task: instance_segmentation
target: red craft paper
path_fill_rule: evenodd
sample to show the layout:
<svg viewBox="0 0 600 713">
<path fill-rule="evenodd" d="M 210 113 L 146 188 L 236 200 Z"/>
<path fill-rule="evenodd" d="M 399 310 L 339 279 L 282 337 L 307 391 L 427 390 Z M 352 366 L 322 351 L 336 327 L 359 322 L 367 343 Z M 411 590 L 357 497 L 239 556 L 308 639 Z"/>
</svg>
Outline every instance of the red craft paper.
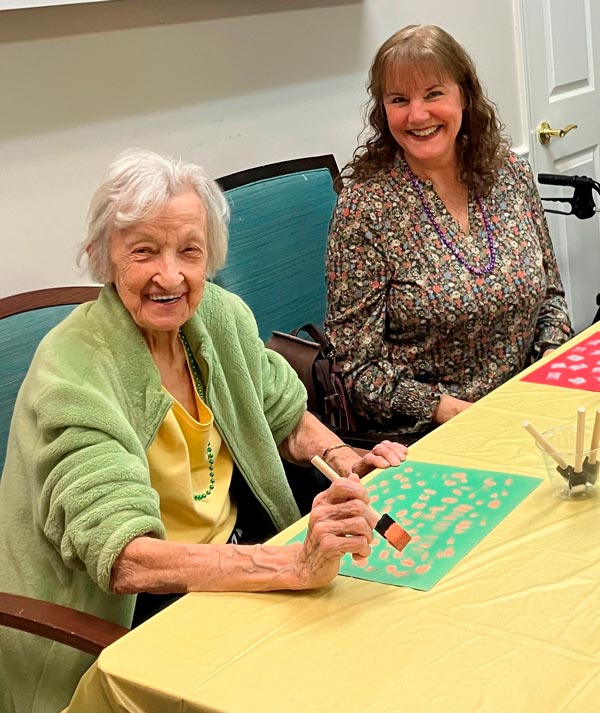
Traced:
<svg viewBox="0 0 600 713">
<path fill-rule="evenodd" d="M 521 379 L 523 381 L 597 392 L 600 391 L 600 335 L 592 335 L 591 336 L 547 362 Z"/>
</svg>

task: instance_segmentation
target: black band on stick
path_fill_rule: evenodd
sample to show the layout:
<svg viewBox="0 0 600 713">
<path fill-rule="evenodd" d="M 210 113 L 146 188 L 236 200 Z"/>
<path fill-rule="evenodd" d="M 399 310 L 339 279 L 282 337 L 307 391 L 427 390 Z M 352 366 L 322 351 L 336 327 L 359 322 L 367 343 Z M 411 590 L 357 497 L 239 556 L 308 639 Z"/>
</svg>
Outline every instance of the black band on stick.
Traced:
<svg viewBox="0 0 600 713">
<path fill-rule="evenodd" d="M 382 514 L 380 519 L 374 529 L 381 535 L 385 537 L 387 530 L 396 522 L 387 514 Z"/>
</svg>

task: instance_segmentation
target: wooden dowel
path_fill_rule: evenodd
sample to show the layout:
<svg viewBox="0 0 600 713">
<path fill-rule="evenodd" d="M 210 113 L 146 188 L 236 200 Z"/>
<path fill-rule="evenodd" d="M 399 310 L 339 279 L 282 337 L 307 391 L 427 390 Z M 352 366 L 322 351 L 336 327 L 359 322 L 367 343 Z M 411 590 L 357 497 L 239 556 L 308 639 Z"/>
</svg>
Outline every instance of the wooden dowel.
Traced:
<svg viewBox="0 0 600 713">
<path fill-rule="evenodd" d="M 589 465 L 595 465 L 597 458 L 597 451 L 600 444 L 600 409 L 597 409 L 596 412 L 591 442 L 590 447 L 590 454 L 588 459 Z"/>
<path fill-rule="evenodd" d="M 312 464 L 332 482 L 342 477 L 318 455 L 315 455 L 311 460 Z"/>
<path fill-rule="evenodd" d="M 574 468 L 574 473 L 581 473 L 583 469 L 585 432 L 585 424 L 586 410 L 582 405 L 577 409 L 576 424 L 576 438 L 575 445 Z"/>
<path fill-rule="evenodd" d="M 534 428 L 532 424 L 528 421 L 524 421 L 523 426 L 540 446 L 546 452 L 550 455 L 561 468 L 566 469 L 568 468 L 568 464 L 564 459 L 554 448 L 546 438 Z"/>
</svg>

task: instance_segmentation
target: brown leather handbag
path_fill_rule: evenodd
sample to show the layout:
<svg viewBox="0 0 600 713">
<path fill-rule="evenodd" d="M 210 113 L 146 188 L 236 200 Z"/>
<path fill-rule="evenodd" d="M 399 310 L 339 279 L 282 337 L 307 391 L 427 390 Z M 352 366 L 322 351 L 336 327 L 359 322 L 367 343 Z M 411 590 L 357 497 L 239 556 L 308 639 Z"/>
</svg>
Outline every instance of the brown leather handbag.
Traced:
<svg viewBox="0 0 600 713">
<path fill-rule="evenodd" d="M 265 346 L 281 354 L 292 366 L 305 386 L 308 396 L 307 409 L 333 430 L 354 431 L 356 427 L 356 418 L 343 382 L 341 370 L 335 359 L 335 350 L 332 344 L 315 324 L 306 324 L 290 333 L 274 331 Z M 308 334 L 312 341 L 297 336 L 301 332 Z"/>
</svg>

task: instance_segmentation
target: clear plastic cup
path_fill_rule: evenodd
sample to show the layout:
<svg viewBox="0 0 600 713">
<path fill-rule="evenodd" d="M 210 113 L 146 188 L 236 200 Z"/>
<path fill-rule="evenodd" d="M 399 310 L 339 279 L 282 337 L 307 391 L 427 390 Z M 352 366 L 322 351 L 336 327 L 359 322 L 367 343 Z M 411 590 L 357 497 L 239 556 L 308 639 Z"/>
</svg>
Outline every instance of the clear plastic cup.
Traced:
<svg viewBox="0 0 600 713">
<path fill-rule="evenodd" d="M 554 496 L 562 500 L 575 501 L 583 501 L 597 496 L 599 484 L 599 467 L 600 449 L 591 450 L 587 447 L 580 455 L 576 451 L 576 424 L 569 424 L 547 430 L 542 434 L 566 463 L 566 468 L 560 466 L 556 461 L 540 444 L 536 443 L 545 463 L 547 473 Z M 587 429 L 584 443 L 589 445 L 591 437 L 591 429 Z M 574 470 L 578 463 L 578 454 L 582 463 L 582 471 L 578 473 Z"/>
</svg>

